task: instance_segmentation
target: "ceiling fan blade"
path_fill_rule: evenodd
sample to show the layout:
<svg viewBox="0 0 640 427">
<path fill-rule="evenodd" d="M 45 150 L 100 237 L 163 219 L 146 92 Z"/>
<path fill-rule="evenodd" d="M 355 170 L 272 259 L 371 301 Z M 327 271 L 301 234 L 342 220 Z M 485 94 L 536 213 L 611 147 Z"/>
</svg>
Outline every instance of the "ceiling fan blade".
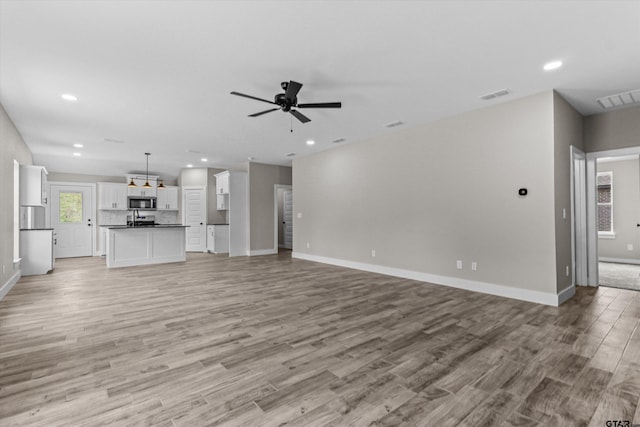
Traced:
<svg viewBox="0 0 640 427">
<path fill-rule="evenodd" d="M 275 108 L 271 109 L 256 113 L 249 115 L 249 117 L 257 117 L 264 114 L 275 111 L 279 110 L 281 108 Z"/>
<path fill-rule="evenodd" d="M 277 105 L 275 102 L 260 98 L 249 95 L 248 95 L 234 91 L 233 90 L 230 94 L 243 97 L 260 101 L 272 104 Z"/>
<path fill-rule="evenodd" d="M 294 81 L 290 81 L 285 92 L 285 98 L 290 100 L 294 100 L 299 92 L 303 85 L 300 83 Z"/>
<path fill-rule="evenodd" d="M 298 103 L 297 108 L 341 108 L 341 102 L 329 102 L 325 103 L 313 103 L 299 104 Z"/>
<path fill-rule="evenodd" d="M 309 122 L 312 120 L 310 119 L 298 111 L 296 110 L 290 110 L 290 113 L 300 121 L 300 122 L 305 123 Z"/>
</svg>

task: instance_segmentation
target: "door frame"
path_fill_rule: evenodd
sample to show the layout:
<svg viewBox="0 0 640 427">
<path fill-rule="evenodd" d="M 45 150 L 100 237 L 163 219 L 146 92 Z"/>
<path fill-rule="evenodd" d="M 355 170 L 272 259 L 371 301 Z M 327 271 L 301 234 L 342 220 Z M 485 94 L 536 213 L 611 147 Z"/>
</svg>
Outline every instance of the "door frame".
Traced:
<svg viewBox="0 0 640 427">
<path fill-rule="evenodd" d="M 588 268 L 587 223 L 586 176 L 586 156 L 585 152 L 574 146 L 570 147 L 571 157 L 571 163 L 570 167 L 571 173 L 571 225 L 572 269 L 573 273 L 572 278 L 572 286 L 581 285 L 585 286 L 588 285 Z M 580 167 L 576 168 L 576 163 L 580 163 Z"/>
<path fill-rule="evenodd" d="M 640 155 L 640 146 L 625 148 L 586 153 L 587 161 L 586 193 L 587 203 L 587 240 L 588 286 L 598 286 L 599 280 L 598 262 L 597 201 L 596 177 L 597 173 L 597 159 L 607 157 L 618 157 L 630 155 Z"/>
<path fill-rule="evenodd" d="M 92 256 L 99 256 L 97 248 L 99 225 L 97 219 L 97 193 L 96 189 L 97 187 L 96 183 L 84 182 L 54 181 L 48 181 L 46 191 L 49 196 L 49 200 L 45 207 L 45 220 L 47 228 L 51 228 L 51 197 L 52 193 L 51 188 L 52 185 L 69 186 L 87 186 L 91 188 L 91 215 L 94 220 L 92 223 L 93 230 L 92 231 L 92 250 L 91 252 Z M 54 248 L 54 256 L 55 254 L 55 246 Z"/>
<path fill-rule="evenodd" d="M 278 199 L 278 189 L 289 190 L 293 191 L 292 185 L 274 184 L 274 245 L 273 249 L 274 253 L 278 253 L 279 249 L 278 240 L 278 210 L 279 206 Z M 293 243 L 293 237 L 292 240 Z"/>
<path fill-rule="evenodd" d="M 208 220 L 208 202 L 209 196 L 208 191 L 208 187 L 204 186 L 181 186 L 180 189 L 182 194 L 180 199 L 181 203 L 180 210 L 181 212 L 182 224 L 186 226 L 186 210 L 187 206 L 186 199 L 186 193 L 190 190 L 202 190 L 204 195 L 204 202 L 203 206 L 204 212 L 204 221 L 203 225 L 204 243 L 205 241 L 203 253 L 207 253 L 207 245 L 206 243 L 207 233 L 206 229 Z M 188 237 L 188 229 L 185 233 L 185 239 Z M 188 246 L 186 240 L 185 240 L 185 248 Z"/>
</svg>

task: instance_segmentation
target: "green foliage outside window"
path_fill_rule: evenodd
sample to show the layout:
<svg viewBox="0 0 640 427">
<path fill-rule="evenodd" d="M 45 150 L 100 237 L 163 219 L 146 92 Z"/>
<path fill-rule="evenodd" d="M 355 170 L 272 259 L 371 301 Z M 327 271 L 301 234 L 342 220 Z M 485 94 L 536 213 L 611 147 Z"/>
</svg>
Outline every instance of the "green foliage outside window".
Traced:
<svg viewBox="0 0 640 427">
<path fill-rule="evenodd" d="M 59 202 L 60 206 L 59 215 L 59 219 L 60 223 L 82 223 L 82 193 L 68 192 L 61 192 L 59 196 Z"/>
</svg>

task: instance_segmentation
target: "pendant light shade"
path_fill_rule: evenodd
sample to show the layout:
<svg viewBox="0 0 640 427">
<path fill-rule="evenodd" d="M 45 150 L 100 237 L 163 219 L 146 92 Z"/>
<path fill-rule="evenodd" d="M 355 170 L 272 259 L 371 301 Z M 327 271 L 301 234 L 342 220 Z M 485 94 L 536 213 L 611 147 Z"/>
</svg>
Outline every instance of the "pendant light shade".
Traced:
<svg viewBox="0 0 640 427">
<path fill-rule="evenodd" d="M 128 185 L 129 188 L 134 188 L 138 186 L 135 183 L 133 178 L 132 177 Z"/>
<path fill-rule="evenodd" d="M 159 180 L 159 183 L 157 187 L 159 189 L 164 189 L 166 188 L 163 183 L 163 180 Z"/>
<path fill-rule="evenodd" d="M 152 188 L 152 187 L 149 182 L 148 163 L 148 161 L 150 153 L 145 153 L 146 157 L 146 179 L 145 184 L 141 187 L 147 189 Z"/>
</svg>

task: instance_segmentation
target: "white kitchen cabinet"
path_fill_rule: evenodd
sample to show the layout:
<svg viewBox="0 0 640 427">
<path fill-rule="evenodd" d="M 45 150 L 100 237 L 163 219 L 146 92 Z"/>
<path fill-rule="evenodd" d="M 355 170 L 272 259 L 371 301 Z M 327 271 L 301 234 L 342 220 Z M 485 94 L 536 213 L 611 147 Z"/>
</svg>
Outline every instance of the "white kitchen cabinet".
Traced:
<svg viewBox="0 0 640 427">
<path fill-rule="evenodd" d="M 21 269 L 21 275 L 24 276 L 45 274 L 54 268 L 53 237 L 53 229 L 24 229 L 20 231 L 20 243 Z"/>
<path fill-rule="evenodd" d="M 157 210 L 178 210 L 179 191 L 179 187 L 175 186 L 164 186 L 166 188 L 157 190 Z"/>
<path fill-rule="evenodd" d="M 229 253 L 229 225 L 207 225 L 207 251 L 214 253 Z"/>
<path fill-rule="evenodd" d="M 146 183 L 147 179 L 146 175 L 127 175 L 127 182 L 128 184 L 132 178 L 137 187 L 127 187 L 127 195 L 135 197 L 158 197 L 157 188 L 157 180 L 158 176 L 149 176 L 148 179 L 151 188 L 143 188 L 142 186 Z"/>
<path fill-rule="evenodd" d="M 48 204 L 47 183 L 47 178 L 48 172 L 43 166 L 24 165 L 20 165 L 20 206 L 37 206 L 44 207 Z"/>
<path fill-rule="evenodd" d="M 229 181 L 230 171 L 225 171 L 215 175 L 216 179 L 216 194 L 228 194 L 230 185 L 229 186 Z"/>
<path fill-rule="evenodd" d="M 125 184 L 101 182 L 97 184 L 98 192 L 98 209 L 103 210 L 127 210 L 127 185 Z"/>
<path fill-rule="evenodd" d="M 225 211 L 229 209 L 229 194 L 227 193 L 225 194 L 216 194 L 216 206 L 217 210 L 220 210 Z"/>
</svg>

